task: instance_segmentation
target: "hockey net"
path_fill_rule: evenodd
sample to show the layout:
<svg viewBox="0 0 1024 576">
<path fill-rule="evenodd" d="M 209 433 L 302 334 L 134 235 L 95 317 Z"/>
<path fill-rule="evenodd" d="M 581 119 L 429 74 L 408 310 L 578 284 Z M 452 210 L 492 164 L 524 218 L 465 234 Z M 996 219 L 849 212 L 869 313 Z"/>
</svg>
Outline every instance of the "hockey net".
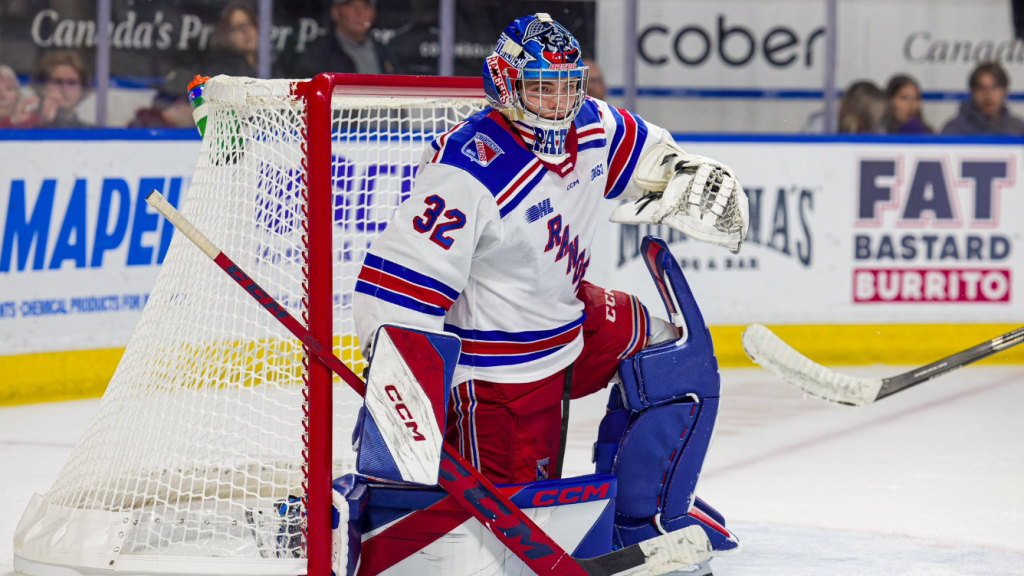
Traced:
<svg viewBox="0 0 1024 576">
<path fill-rule="evenodd" d="M 47 573 L 38 567 L 52 564 L 154 573 L 305 573 L 308 544 L 305 515 L 309 452 L 321 440 L 309 421 L 309 357 L 304 356 L 302 345 L 190 243 L 176 234 L 134 334 L 86 432 L 48 494 L 34 499 L 16 534 L 16 555 L 24 571 Z M 221 77 L 209 80 L 203 93 L 208 116 L 200 157 L 181 211 L 297 319 L 309 322 L 308 296 L 317 284 L 331 283 L 334 352 L 359 375 L 364 365 L 354 333 L 351 294 L 366 250 L 410 191 L 420 155 L 430 142 L 485 106 L 479 82 L 465 79 L 373 77 L 323 75 L 316 80 L 330 87 L 329 112 L 311 113 L 313 82 L 269 81 Z M 355 471 L 351 436 L 360 399 L 335 377 L 333 387 L 331 478 Z M 330 159 L 332 233 L 325 237 L 308 226 L 312 155 Z M 310 247 L 330 245 L 330 278 L 317 278 L 309 264 Z M 331 143 L 327 152 L 312 144 L 311 133 L 327 128 L 306 123 L 329 121 Z"/>
</svg>

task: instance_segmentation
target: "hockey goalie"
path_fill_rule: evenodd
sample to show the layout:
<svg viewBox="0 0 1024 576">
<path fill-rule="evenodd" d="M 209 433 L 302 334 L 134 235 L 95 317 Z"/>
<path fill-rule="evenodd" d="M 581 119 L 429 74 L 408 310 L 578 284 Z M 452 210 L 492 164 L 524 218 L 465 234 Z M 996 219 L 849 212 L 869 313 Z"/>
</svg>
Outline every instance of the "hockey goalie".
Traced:
<svg viewBox="0 0 1024 576">
<path fill-rule="evenodd" d="M 359 476 L 344 477 L 335 482 L 337 572 L 353 574 L 463 574 L 525 573 L 522 565 L 464 512 L 446 503 L 436 484 L 439 443 L 448 442 L 577 558 L 594 556 L 696 525 L 716 556 L 737 551 L 740 545 L 720 514 L 694 495 L 718 408 L 719 378 L 708 332 L 683 276 L 664 243 L 648 237 L 642 249 L 672 322 L 653 317 L 635 296 L 593 285 L 585 280 L 603 201 L 627 201 L 613 213 L 613 222 L 665 224 L 699 240 L 739 251 L 747 228 L 747 199 L 731 169 L 717 161 L 683 152 L 667 132 L 631 113 L 585 95 L 588 74 L 577 39 L 545 13 L 520 18 L 506 28 L 482 68 L 489 106 L 432 142 L 423 154 L 412 193 L 368 251 L 360 273 L 353 304 L 358 338 L 371 366 L 359 435 Z M 594 446 L 595 475 L 562 478 L 568 401 L 610 388 L 610 400 Z M 442 375 L 403 389 L 395 383 L 429 373 Z"/>
</svg>

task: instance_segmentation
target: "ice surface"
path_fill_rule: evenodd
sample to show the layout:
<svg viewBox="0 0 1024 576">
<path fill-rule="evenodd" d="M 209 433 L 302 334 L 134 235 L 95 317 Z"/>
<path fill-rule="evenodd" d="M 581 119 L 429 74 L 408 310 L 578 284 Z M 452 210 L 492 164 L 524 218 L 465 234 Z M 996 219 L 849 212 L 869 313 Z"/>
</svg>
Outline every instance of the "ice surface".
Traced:
<svg viewBox="0 0 1024 576">
<path fill-rule="evenodd" d="M 1024 575 L 1024 366 L 969 367 L 860 409 L 834 405 L 806 397 L 760 369 L 723 371 L 722 409 L 715 438 L 697 493 L 722 512 L 745 546 L 738 555 L 712 561 L 716 576 Z M 0 576 L 12 575 L 13 531 L 32 493 L 48 490 L 98 402 L 80 401 L 0 409 L 0 493 L 5 498 L 0 519 Z M 591 473 L 591 444 L 607 395 L 600 393 L 573 403 L 566 469 L 569 474 Z M 838 369 L 861 376 L 884 376 L 902 372 L 900 367 Z"/>
</svg>

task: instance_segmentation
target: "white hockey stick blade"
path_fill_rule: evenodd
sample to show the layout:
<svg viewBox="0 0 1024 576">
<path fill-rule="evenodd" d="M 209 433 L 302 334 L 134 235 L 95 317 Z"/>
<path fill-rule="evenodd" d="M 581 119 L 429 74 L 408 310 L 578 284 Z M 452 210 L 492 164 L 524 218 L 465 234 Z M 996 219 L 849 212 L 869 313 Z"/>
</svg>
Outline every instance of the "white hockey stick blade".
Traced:
<svg viewBox="0 0 1024 576">
<path fill-rule="evenodd" d="M 750 326 L 744 332 L 742 338 L 744 350 L 753 361 L 775 374 L 791 385 L 811 395 L 828 401 L 857 406 L 861 406 L 876 401 L 883 382 L 881 378 L 860 378 L 835 372 L 807 358 L 788 345 L 763 325 L 755 324 Z"/>
<path fill-rule="evenodd" d="M 632 569 L 616 573 L 616 576 L 659 576 L 705 562 L 715 555 L 709 539 L 703 529 L 694 525 L 636 544 L 644 555 L 644 563 Z"/>
</svg>

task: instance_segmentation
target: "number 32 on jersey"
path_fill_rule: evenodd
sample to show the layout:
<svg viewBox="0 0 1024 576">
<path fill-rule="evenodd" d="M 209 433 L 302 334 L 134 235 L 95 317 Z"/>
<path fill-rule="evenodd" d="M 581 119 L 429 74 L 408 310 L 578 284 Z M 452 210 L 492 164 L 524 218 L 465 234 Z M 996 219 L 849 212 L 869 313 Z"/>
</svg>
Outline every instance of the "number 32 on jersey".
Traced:
<svg viewBox="0 0 1024 576">
<path fill-rule="evenodd" d="M 445 200 L 437 195 L 430 195 L 425 201 L 427 207 L 423 215 L 412 219 L 415 230 L 423 234 L 430 233 L 429 239 L 447 251 L 452 245 L 455 240 L 446 234 L 465 226 L 466 220 L 464 213 L 457 209 L 452 209 L 445 211 Z M 437 222 L 443 213 L 446 220 Z"/>
</svg>

